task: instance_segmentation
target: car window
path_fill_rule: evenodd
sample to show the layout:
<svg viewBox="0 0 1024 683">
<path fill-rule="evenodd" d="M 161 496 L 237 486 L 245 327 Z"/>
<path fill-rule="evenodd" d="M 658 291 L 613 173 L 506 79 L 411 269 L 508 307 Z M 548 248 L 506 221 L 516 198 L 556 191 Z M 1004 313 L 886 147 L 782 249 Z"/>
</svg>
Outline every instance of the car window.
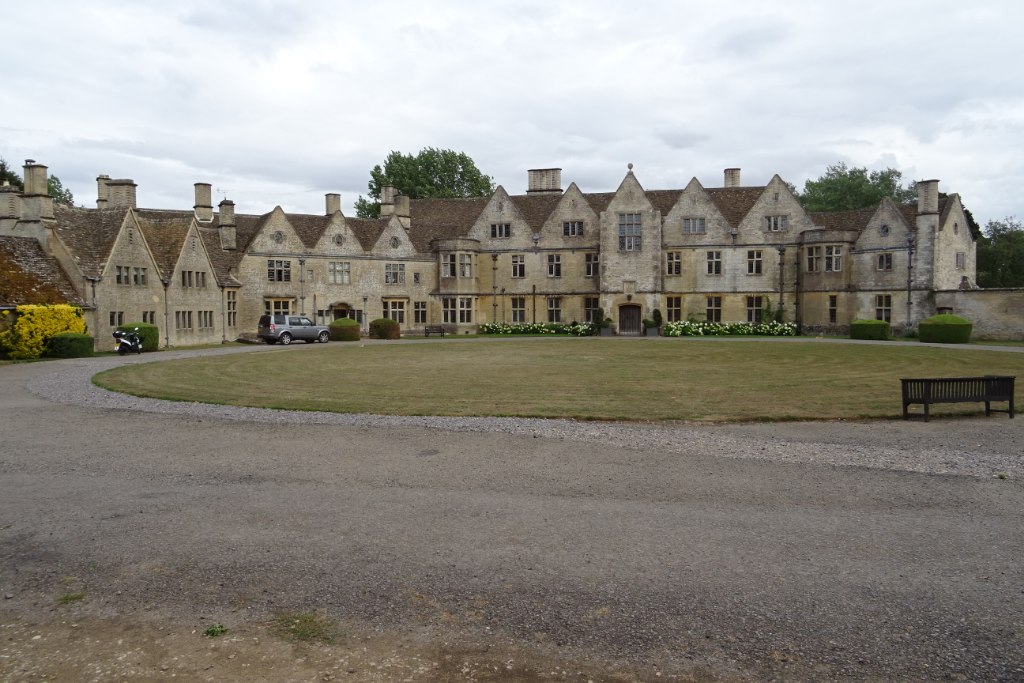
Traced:
<svg viewBox="0 0 1024 683">
<path fill-rule="evenodd" d="M 307 318 L 300 318 L 300 324 L 304 326 L 312 326 L 313 322 Z"/>
<path fill-rule="evenodd" d="M 300 318 L 296 317 L 289 317 L 288 320 L 288 324 L 291 326 L 298 326 L 302 324 Z"/>
</svg>

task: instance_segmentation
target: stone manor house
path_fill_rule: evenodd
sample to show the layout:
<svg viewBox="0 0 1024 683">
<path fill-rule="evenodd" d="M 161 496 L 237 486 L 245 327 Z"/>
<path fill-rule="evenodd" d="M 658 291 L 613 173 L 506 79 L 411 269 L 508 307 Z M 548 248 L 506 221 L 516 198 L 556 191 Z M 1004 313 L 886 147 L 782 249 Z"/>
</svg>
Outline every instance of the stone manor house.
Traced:
<svg viewBox="0 0 1024 683">
<path fill-rule="evenodd" d="M 473 332 L 481 322 L 591 322 L 601 309 L 618 335 L 640 335 L 642 320 L 659 308 L 665 320 L 758 321 L 766 308 L 783 307 L 784 318 L 815 330 L 841 329 L 855 319 L 878 318 L 903 328 L 942 309 L 942 293 L 970 289 L 975 278 L 975 248 L 958 194 L 940 197 L 936 179 L 918 182 L 918 202 L 901 206 L 888 199 L 862 211 L 807 213 L 778 175 L 762 186 L 743 186 L 739 169 L 726 169 L 721 187 L 706 187 L 694 177 L 683 189 L 645 190 L 630 168 L 614 192 L 586 193 L 573 183 L 563 190 L 560 169 L 529 170 L 526 194 L 510 195 L 500 186 L 489 198 L 411 199 L 385 187 L 379 220 L 345 217 L 339 194 L 327 194 L 322 215 L 287 214 L 280 207 L 261 215 L 238 214 L 228 198 L 213 207 L 210 183 L 195 183 L 195 206 L 184 209 L 138 208 L 134 181 L 99 175 L 96 209 L 55 206 L 47 193 L 47 167 L 28 159 L 24 167 L 24 192 L 5 186 L 0 193 L 0 252 L 26 273 L 52 285 L 85 309 L 89 328 L 102 348 L 116 325 L 137 320 L 157 324 L 165 345 L 219 342 L 254 332 L 258 317 L 265 312 L 301 313 L 323 323 L 346 315 L 362 322 L 384 316 L 398 321 L 406 334 L 443 323 L 452 333 Z"/>
</svg>

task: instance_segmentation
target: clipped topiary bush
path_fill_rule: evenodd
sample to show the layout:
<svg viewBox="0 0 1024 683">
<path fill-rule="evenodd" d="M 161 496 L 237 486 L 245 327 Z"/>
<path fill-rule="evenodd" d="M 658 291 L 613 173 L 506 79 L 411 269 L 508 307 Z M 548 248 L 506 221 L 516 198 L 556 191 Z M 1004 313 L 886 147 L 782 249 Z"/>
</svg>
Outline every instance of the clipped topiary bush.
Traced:
<svg viewBox="0 0 1024 683">
<path fill-rule="evenodd" d="M 920 342 L 939 343 L 968 343 L 974 325 L 970 321 L 958 316 L 950 314 L 940 314 L 920 321 L 918 325 L 918 334 Z"/>
<path fill-rule="evenodd" d="M 890 326 L 889 322 L 878 320 L 855 320 L 850 325 L 850 335 L 851 339 L 875 340 L 889 340 Z"/>
<path fill-rule="evenodd" d="M 68 332 L 55 335 L 49 339 L 44 350 L 43 355 L 50 358 L 71 358 L 90 357 L 94 355 L 94 339 L 89 334 Z"/>
<path fill-rule="evenodd" d="M 385 318 L 380 318 L 370 322 L 369 327 L 369 337 L 376 339 L 399 339 L 401 334 L 399 325 L 396 321 Z"/>
<path fill-rule="evenodd" d="M 119 326 L 115 329 L 126 332 L 134 331 L 137 326 L 139 336 L 142 346 L 143 352 L 150 352 L 157 351 L 159 346 L 159 330 L 158 326 L 146 323 L 138 322 L 130 322 Z"/>
<path fill-rule="evenodd" d="M 356 320 L 349 318 L 340 318 L 330 323 L 329 327 L 331 340 L 334 341 L 358 341 L 360 338 L 360 324 Z"/>
</svg>

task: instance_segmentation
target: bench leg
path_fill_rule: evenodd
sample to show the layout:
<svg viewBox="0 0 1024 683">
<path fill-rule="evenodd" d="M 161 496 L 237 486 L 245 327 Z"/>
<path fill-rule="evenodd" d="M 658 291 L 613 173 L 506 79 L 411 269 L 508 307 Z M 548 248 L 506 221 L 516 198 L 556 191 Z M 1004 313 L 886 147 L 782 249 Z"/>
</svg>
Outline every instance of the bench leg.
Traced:
<svg viewBox="0 0 1024 683">
<path fill-rule="evenodd" d="M 903 403 L 903 419 L 908 421 L 909 417 L 908 404 L 905 400 Z"/>
<path fill-rule="evenodd" d="M 991 413 L 990 401 L 985 401 L 985 413 L 986 417 L 990 417 Z"/>
<path fill-rule="evenodd" d="M 923 405 L 924 405 L 924 417 L 926 422 L 930 421 L 929 420 L 929 404 L 926 400 Z"/>
</svg>

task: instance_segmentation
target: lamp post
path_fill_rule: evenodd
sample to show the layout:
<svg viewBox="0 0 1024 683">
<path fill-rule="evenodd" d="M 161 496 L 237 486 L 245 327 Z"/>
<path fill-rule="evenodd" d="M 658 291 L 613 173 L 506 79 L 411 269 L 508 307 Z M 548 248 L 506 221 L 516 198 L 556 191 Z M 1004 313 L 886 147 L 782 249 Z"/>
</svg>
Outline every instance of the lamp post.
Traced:
<svg viewBox="0 0 1024 683">
<path fill-rule="evenodd" d="M 911 325 L 912 307 L 912 273 L 913 263 L 912 261 L 914 249 L 914 235 L 910 234 L 907 238 L 907 253 L 908 257 L 907 278 L 907 298 L 906 305 L 907 309 L 906 318 L 906 324 L 908 331 Z"/>
<path fill-rule="evenodd" d="M 498 254 L 495 250 L 491 252 L 492 264 L 492 316 L 491 320 L 492 324 L 497 322 L 497 288 L 496 279 Z"/>
<path fill-rule="evenodd" d="M 782 311 L 784 303 L 784 263 L 786 247 L 784 244 L 779 244 L 777 248 L 779 255 L 779 302 L 777 307 L 779 322 L 782 322 Z"/>
<path fill-rule="evenodd" d="M 368 296 L 362 296 L 363 302 L 363 308 L 362 313 L 364 333 L 368 333 L 368 313 L 367 309 L 368 303 Z"/>
<path fill-rule="evenodd" d="M 304 304 L 305 298 L 304 294 L 305 272 L 306 255 L 299 256 L 300 274 L 300 314 L 305 315 Z"/>
</svg>

